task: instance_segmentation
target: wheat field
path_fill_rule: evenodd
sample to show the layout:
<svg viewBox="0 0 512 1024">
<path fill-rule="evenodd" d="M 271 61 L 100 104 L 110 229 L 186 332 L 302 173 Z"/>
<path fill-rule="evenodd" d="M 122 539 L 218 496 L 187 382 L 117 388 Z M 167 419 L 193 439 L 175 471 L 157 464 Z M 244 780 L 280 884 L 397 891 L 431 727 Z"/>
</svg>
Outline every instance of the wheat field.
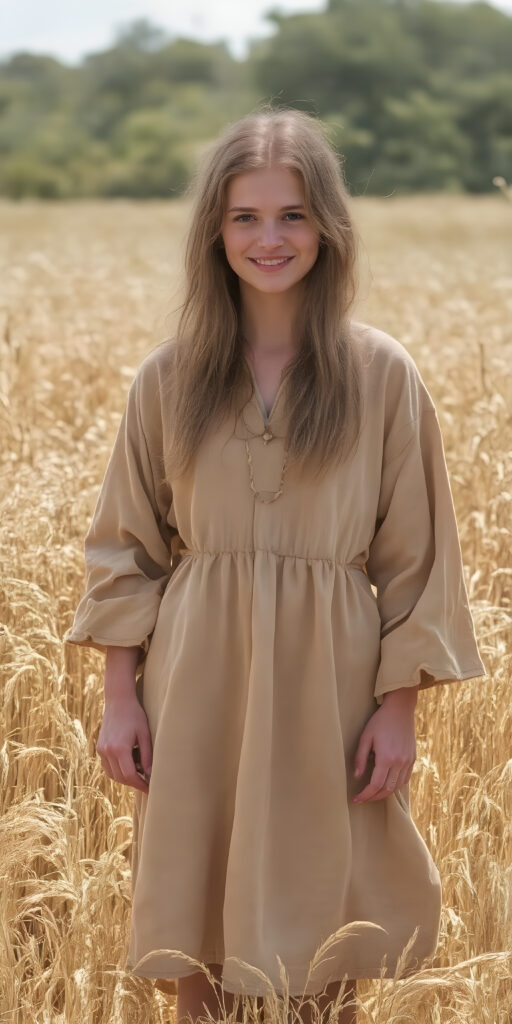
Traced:
<svg viewBox="0 0 512 1024">
<path fill-rule="evenodd" d="M 94 750 L 102 715 L 103 656 L 93 650 L 65 647 L 61 638 L 72 620 L 84 580 L 83 541 L 133 374 L 146 352 L 174 330 L 182 290 L 181 269 L 189 208 L 184 201 L 126 202 L 1 203 L 0 370 L 2 567 L 1 572 L 0 900 L 0 1021 L 12 1024 L 110 1024 L 175 1021 L 175 996 L 122 971 L 129 919 L 132 791 L 108 779 Z M 433 688 L 419 694 L 416 713 L 417 757 L 411 781 L 411 813 L 439 869 L 444 889 L 440 942 L 433 961 L 412 978 L 358 981 L 359 1024 L 509 1024 L 512 1020 L 512 704 L 511 700 L 512 324 L 512 203 L 500 192 L 480 197 L 439 196 L 353 199 L 353 213 L 361 239 L 361 287 L 354 317 L 387 330 L 410 350 L 436 404 L 443 433 L 472 610 L 487 677 Z M 287 1004 L 276 1000 L 266 1008 L 266 1020 L 286 1020 Z M 256 1009 L 247 1001 L 247 1020 Z"/>
</svg>

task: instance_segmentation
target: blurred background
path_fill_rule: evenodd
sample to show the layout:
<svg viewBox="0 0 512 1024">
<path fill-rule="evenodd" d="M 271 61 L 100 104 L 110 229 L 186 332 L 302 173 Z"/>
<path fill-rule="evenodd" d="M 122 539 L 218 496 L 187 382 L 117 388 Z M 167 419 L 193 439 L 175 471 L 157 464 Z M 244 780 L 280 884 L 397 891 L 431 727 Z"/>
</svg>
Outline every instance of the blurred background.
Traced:
<svg viewBox="0 0 512 1024">
<path fill-rule="evenodd" d="M 21 0 L 3 5 L 0 15 L 0 195 L 7 198 L 176 197 L 184 190 L 197 151 L 225 125 L 265 98 L 314 112 L 332 127 L 332 140 L 344 156 L 345 173 L 353 195 L 423 192 L 480 193 L 495 191 L 494 177 L 512 180 L 512 2 L 462 2 L 458 0 L 286 0 L 273 7 L 263 0 L 219 0 L 213 5 L 204 0 L 180 4 L 154 0 L 88 0 L 88 4 L 58 0 Z"/>
</svg>

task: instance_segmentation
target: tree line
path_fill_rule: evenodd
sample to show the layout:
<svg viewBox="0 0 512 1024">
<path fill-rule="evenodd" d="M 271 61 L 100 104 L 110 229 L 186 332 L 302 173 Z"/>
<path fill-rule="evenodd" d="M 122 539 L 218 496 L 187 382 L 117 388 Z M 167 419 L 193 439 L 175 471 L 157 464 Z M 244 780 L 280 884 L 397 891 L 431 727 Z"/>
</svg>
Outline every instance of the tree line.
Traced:
<svg viewBox="0 0 512 1024">
<path fill-rule="evenodd" d="M 75 67 L 49 56 L 19 52 L 0 62 L 0 194 L 7 198 L 150 197 L 171 198 L 182 194 L 200 149 L 229 122 L 266 100 L 310 111 L 327 123 L 352 194 L 396 194 L 431 191 L 483 193 L 492 190 L 495 176 L 512 181 L 512 17 L 484 2 L 455 3 L 450 0 L 330 0 L 325 12 L 285 14 L 276 9 L 266 14 L 275 31 L 271 37 L 253 41 L 244 60 L 234 59 L 225 43 L 208 44 L 187 38 L 172 38 L 146 18 L 137 19 L 120 30 L 108 50 L 89 54 Z"/>
</svg>

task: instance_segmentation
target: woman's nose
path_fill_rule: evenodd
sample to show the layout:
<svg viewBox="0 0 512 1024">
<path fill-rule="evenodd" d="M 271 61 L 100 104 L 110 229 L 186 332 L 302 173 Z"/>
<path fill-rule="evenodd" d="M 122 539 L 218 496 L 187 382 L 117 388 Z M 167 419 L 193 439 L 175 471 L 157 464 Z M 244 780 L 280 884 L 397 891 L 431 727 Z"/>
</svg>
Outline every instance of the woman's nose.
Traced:
<svg viewBox="0 0 512 1024">
<path fill-rule="evenodd" d="M 260 239 L 262 244 L 268 247 L 281 244 L 282 239 L 281 226 L 272 221 L 264 222 L 261 229 Z"/>
</svg>

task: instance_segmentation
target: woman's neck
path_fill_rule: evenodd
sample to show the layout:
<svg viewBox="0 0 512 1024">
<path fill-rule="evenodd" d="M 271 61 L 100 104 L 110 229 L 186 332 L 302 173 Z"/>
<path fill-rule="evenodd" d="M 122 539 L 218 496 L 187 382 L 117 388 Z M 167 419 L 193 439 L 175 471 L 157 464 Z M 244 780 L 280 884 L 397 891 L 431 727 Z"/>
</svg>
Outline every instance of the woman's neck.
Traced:
<svg viewBox="0 0 512 1024">
<path fill-rule="evenodd" d="M 266 294 L 247 288 L 241 290 L 241 302 L 242 308 L 241 323 L 242 331 L 251 352 L 270 357 L 292 355 L 297 346 L 296 330 L 294 326 L 298 307 L 298 296 L 293 294 L 291 289 L 285 293 L 275 294 Z"/>
</svg>

